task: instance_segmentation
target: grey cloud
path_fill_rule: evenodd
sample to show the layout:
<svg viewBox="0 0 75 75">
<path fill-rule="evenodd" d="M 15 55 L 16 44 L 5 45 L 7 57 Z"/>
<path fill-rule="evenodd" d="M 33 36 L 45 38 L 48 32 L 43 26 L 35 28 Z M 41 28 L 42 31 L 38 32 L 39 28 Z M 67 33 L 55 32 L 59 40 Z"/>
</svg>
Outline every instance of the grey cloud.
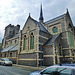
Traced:
<svg viewBox="0 0 75 75">
<path fill-rule="evenodd" d="M 1 2 L 0 5 L 0 15 L 1 13 L 0 18 L 0 24 L 2 29 L 0 29 L 1 32 L 2 30 L 1 34 L 2 36 L 0 36 L 1 39 L 3 36 L 4 30 L 5 26 L 6 26 L 10 23 L 14 25 L 17 25 L 19 23 L 21 25 L 21 29 L 22 29 L 26 21 L 29 14 L 30 13 L 31 13 L 31 17 L 32 17 L 37 20 L 39 19 L 40 7 L 41 2 L 43 6 L 43 9 L 44 21 L 46 21 L 58 16 L 62 14 L 66 13 L 66 8 L 68 8 L 74 25 L 75 23 L 75 14 L 74 16 L 75 11 L 74 7 L 75 5 L 75 1 L 73 0 L 67 1 L 69 0 L 10 0 L 12 1 L 8 0 L 11 2 L 7 3 L 7 5 L 2 6 Z"/>
</svg>

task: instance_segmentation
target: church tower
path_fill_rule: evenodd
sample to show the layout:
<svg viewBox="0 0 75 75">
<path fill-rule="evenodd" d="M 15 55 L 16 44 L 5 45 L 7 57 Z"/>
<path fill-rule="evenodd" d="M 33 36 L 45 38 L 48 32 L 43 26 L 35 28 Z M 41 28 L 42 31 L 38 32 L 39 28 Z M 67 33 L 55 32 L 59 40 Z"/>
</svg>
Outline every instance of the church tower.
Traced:
<svg viewBox="0 0 75 75">
<path fill-rule="evenodd" d="M 40 13 L 39 22 L 42 23 L 43 23 L 43 19 L 44 21 L 43 17 L 42 6 L 42 5 L 41 3 L 41 8 Z"/>
</svg>

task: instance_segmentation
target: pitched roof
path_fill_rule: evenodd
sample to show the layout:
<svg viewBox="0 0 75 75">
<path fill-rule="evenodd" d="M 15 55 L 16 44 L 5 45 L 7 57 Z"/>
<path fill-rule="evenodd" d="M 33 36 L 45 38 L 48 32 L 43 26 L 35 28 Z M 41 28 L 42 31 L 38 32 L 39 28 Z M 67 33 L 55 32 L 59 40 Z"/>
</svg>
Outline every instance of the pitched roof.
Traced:
<svg viewBox="0 0 75 75">
<path fill-rule="evenodd" d="M 45 46 L 52 46 L 53 42 L 58 36 L 60 34 L 55 34 L 57 35 L 53 35 L 44 45 Z"/>
<path fill-rule="evenodd" d="M 31 18 L 34 22 L 34 23 L 40 27 L 40 30 L 50 34 L 46 28 L 39 22 Z"/>
<path fill-rule="evenodd" d="M 50 34 L 50 32 L 48 32 L 48 30 L 39 22 L 33 19 L 30 15 L 29 13 L 29 15 L 26 22 L 25 23 L 25 24 L 22 30 L 23 30 L 29 18 L 30 19 L 34 22 L 34 23 L 40 27 L 40 30 Z"/>
<path fill-rule="evenodd" d="M 60 19 L 64 17 L 65 15 L 66 17 L 66 14 L 62 14 L 64 15 L 61 15 L 57 17 L 45 22 L 44 24 L 48 24 L 55 21 Z"/>
<path fill-rule="evenodd" d="M 8 47 L 7 47 L 0 51 L 3 52 L 14 51 L 18 50 L 18 46 L 16 45 Z"/>
<path fill-rule="evenodd" d="M 14 51 L 18 50 L 18 45 L 16 45 L 9 51 Z"/>
<path fill-rule="evenodd" d="M 19 33 L 14 36 L 15 37 L 19 37 L 20 34 Z"/>
</svg>

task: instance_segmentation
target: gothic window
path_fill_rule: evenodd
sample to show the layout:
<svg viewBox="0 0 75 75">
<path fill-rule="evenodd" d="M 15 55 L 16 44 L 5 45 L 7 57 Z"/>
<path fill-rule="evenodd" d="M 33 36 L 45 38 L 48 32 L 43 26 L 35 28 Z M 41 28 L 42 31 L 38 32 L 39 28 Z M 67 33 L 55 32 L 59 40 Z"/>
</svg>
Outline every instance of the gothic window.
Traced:
<svg viewBox="0 0 75 75">
<path fill-rule="evenodd" d="M 31 33 L 30 38 L 30 49 L 34 49 L 34 37 L 33 33 Z"/>
<path fill-rule="evenodd" d="M 10 57 L 12 57 L 12 53 L 10 53 Z"/>
<path fill-rule="evenodd" d="M 74 46 L 74 38 L 72 32 L 69 31 L 69 38 L 70 44 L 73 48 Z"/>
<path fill-rule="evenodd" d="M 6 58 L 6 54 L 5 52 L 5 56 Z"/>
<path fill-rule="evenodd" d="M 15 40 L 15 45 L 17 41 L 18 40 Z"/>
<path fill-rule="evenodd" d="M 25 50 L 26 46 L 25 48 L 26 44 L 26 35 L 24 36 L 23 45 L 23 50 Z"/>
<path fill-rule="evenodd" d="M 57 27 L 53 27 L 52 31 L 54 32 L 52 33 L 57 33 L 58 32 L 58 28 Z"/>
</svg>

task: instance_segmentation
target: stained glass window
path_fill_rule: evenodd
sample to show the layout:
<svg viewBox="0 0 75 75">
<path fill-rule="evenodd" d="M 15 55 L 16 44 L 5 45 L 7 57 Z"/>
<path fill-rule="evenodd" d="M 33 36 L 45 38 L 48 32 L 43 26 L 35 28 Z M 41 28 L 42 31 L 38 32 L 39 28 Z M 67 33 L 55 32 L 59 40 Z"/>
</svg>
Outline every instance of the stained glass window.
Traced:
<svg viewBox="0 0 75 75">
<path fill-rule="evenodd" d="M 73 48 L 74 46 L 74 40 L 73 35 L 70 31 L 69 33 L 69 36 L 70 44 Z"/>
<path fill-rule="evenodd" d="M 17 41 L 18 40 L 15 40 L 15 45 Z"/>
<path fill-rule="evenodd" d="M 24 37 L 23 46 L 23 50 L 25 50 L 26 42 L 26 34 Z"/>
<path fill-rule="evenodd" d="M 53 33 L 57 33 L 58 32 L 58 28 L 57 27 L 53 27 L 52 31 L 53 29 Z"/>
<path fill-rule="evenodd" d="M 34 37 L 33 33 L 31 33 L 30 40 L 30 49 L 34 49 Z"/>
</svg>

